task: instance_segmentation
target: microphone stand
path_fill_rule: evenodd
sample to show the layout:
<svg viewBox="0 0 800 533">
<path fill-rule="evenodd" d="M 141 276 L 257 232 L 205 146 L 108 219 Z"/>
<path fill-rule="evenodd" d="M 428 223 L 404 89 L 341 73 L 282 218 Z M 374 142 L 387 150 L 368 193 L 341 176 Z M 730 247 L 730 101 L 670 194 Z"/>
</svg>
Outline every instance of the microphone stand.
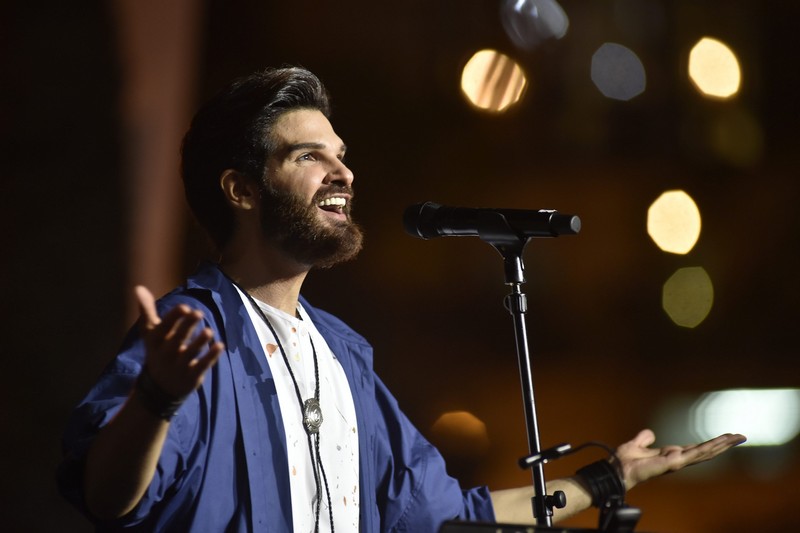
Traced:
<svg viewBox="0 0 800 533">
<path fill-rule="evenodd" d="M 525 282 L 522 253 L 532 237 L 556 237 L 562 234 L 576 234 L 580 229 L 580 218 L 570 215 L 559 215 L 555 210 L 540 210 L 537 214 L 550 213 L 549 219 L 544 223 L 540 220 L 533 224 L 529 213 L 517 210 L 446 208 L 430 202 L 409 207 L 404 214 L 404 224 L 407 232 L 413 236 L 425 239 L 434 237 L 475 235 L 496 249 L 503 258 L 505 284 L 511 286 L 511 293 L 504 298 L 504 307 L 512 314 L 530 455 L 520 460 L 520 466 L 532 469 L 534 496 L 532 500 L 532 512 L 538 526 L 543 526 L 542 531 L 552 531 L 553 508 L 566 507 L 566 494 L 558 490 L 552 495 L 547 495 L 543 469 L 543 463 L 574 451 L 569 444 L 562 444 L 542 452 L 536 411 L 525 317 L 527 310 L 527 299 L 520 286 Z M 604 503 L 600 516 L 600 531 L 632 532 L 640 515 L 640 510 L 625 505 L 620 496 Z M 440 532 L 463 533 L 468 529 L 463 523 L 450 521 L 444 524 Z M 506 531 L 505 526 L 498 528 L 496 524 L 486 526 L 493 531 Z M 514 532 L 521 531 L 517 526 L 510 525 Z"/>
<path fill-rule="evenodd" d="M 510 227 L 503 216 L 495 213 L 487 213 L 482 216 L 481 230 L 478 235 L 480 239 L 494 247 L 502 255 L 504 263 L 505 284 L 511 286 L 511 293 L 505 297 L 504 305 L 512 316 L 513 320 L 528 440 L 529 452 L 532 455 L 540 453 L 541 449 L 538 423 L 536 411 L 525 316 L 527 312 L 527 298 L 521 290 L 521 284 L 525 282 L 522 256 L 525 248 L 531 237 L 521 236 Z M 560 490 L 553 496 L 547 495 L 542 461 L 532 465 L 533 486 L 535 495 L 532 500 L 533 515 L 539 526 L 552 527 L 553 506 L 560 508 L 566 505 L 565 495 Z"/>
</svg>

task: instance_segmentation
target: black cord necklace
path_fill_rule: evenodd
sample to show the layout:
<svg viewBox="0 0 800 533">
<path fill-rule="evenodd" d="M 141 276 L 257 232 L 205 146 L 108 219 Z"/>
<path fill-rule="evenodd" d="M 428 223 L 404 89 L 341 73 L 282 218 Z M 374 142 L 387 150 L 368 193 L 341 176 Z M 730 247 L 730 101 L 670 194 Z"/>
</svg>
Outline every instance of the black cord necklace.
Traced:
<svg viewBox="0 0 800 533">
<path fill-rule="evenodd" d="M 319 430 L 323 420 L 320 402 L 320 385 L 317 353 L 310 333 L 309 340 L 312 348 L 315 378 L 315 389 L 314 396 L 303 401 L 295 375 L 289 363 L 288 357 L 281 341 L 275 329 L 264 312 L 252 296 L 240 286 L 231 280 L 234 284 L 247 298 L 252 306 L 267 326 L 277 343 L 283 359 L 292 380 L 298 401 L 301 408 L 303 419 L 303 426 L 307 435 L 309 449 L 315 480 L 317 504 L 315 514 L 315 533 L 319 531 L 319 521 L 321 505 L 321 484 L 324 484 L 329 510 L 329 517 L 331 529 L 331 533 L 334 533 L 332 503 L 326 475 L 322 462 L 320 451 L 320 437 Z"/>
</svg>

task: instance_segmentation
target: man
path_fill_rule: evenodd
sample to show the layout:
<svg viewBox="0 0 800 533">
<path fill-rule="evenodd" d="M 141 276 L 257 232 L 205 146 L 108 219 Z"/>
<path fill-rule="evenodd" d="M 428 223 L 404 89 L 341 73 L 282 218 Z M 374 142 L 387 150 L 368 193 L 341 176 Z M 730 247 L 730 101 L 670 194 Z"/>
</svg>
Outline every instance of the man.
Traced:
<svg viewBox="0 0 800 533">
<path fill-rule="evenodd" d="M 133 527 L 145 531 L 435 531 L 447 519 L 530 522 L 530 488 L 490 492 L 485 488 L 464 490 L 447 474 L 441 456 L 410 423 L 372 368 L 372 350 L 366 341 L 338 319 L 312 307 L 299 294 L 309 270 L 329 266 L 354 258 L 362 246 L 362 232 L 351 220 L 353 174 L 344 162 L 346 147 L 330 125 L 328 97 L 317 77 L 301 68 L 262 71 L 233 83 L 197 112 L 183 145 L 183 177 L 188 203 L 221 252 L 217 264 L 204 264 L 184 285 L 157 302 L 145 287 L 136 287 L 142 323 L 129 334 L 120 353 L 76 410 L 65 435 L 65 459 L 59 478 L 62 491 L 102 529 Z M 710 458 L 744 440 L 741 435 L 725 435 L 697 446 L 650 449 L 653 433 L 646 431 L 618 449 L 620 471 L 627 489 L 650 477 Z M 599 497 L 625 490 L 609 463 L 603 462 L 600 473 L 551 482 L 547 491 L 565 490 L 568 504 L 561 517 L 582 510 Z M 605 487 L 598 481 L 610 471 L 616 483 Z"/>
</svg>

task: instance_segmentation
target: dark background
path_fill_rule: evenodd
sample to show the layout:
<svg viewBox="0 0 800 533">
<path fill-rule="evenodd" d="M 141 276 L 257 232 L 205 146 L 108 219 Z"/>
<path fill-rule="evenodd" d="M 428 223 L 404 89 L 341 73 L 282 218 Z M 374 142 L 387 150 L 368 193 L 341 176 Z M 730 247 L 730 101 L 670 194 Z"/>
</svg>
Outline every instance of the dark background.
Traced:
<svg viewBox="0 0 800 533">
<path fill-rule="evenodd" d="M 462 483 L 502 488 L 529 483 L 530 476 L 515 466 L 527 449 L 512 326 L 501 301 L 506 293 L 499 254 L 477 239 L 414 240 L 403 232 L 400 220 L 405 206 L 428 199 L 454 205 L 556 209 L 580 215 L 584 228 L 578 236 L 532 242 L 525 255 L 532 358 L 543 446 L 594 439 L 615 445 L 660 422 L 658 414 L 711 390 L 744 387 L 797 387 L 798 247 L 798 116 L 797 3 L 778 1 L 561 1 L 571 23 L 567 37 L 530 51 L 517 50 L 504 34 L 498 16 L 500 2 L 487 0 L 290 2 L 212 0 L 192 3 L 199 27 L 195 43 L 195 74 L 185 104 L 190 110 L 232 78 L 265 66 L 301 63 L 323 78 L 334 98 L 334 125 L 349 147 L 348 162 L 356 175 L 357 217 L 367 232 L 367 247 L 356 262 L 310 275 L 304 294 L 317 305 L 338 314 L 375 344 L 377 369 L 418 427 L 437 442 L 430 428 L 443 411 L 468 410 L 486 424 L 489 446 L 476 452 L 440 443 Z M 130 165 L 125 156 L 132 141 L 121 110 L 128 71 L 120 49 L 118 2 L 4 2 L 0 16 L 0 153 L 3 251 L 2 434 L 1 522 L 7 531 L 88 531 L 88 524 L 58 496 L 54 481 L 61 432 L 69 412 L 111 356 L 131 320 Z M 776 449 L 738 449 L 711 465 L 649 483 L 632 492 L 628 501 L 644 509 L 641 530 L 690 532 L 785 531 L 800 527 L 794 486 L 799 468 L 797 441 Z M 489 116 L 467 106 L 458 89 L 461 68 L 473 52 L 489 46 L 515 57 L 532 80 L 524 100 L 505 115 Z M 687 256 L 659 252 L 645 231 L 646 208 L 665 190 L 678 188 L 692 195 L 704 216 L 700 241 Z M 737 52 L 744 73 L 741 94 L 726 103 L 701 98 L 684 75 L 688 50 L 704 34 L 723 40 Z M 634 48 L 648 71 L 647 92 L 627 103 L 605 99 L 588 79 L 591 53 L 606 40 Z M 714 284 L 715 300 L 710 316 L 695 330 L 676 327 L 660 307 L 661 287 L 673 271 L 684 266 L 704 266 Z M 764 136 L 757 158 L 737 165 L 713 152 L 709 139 L 715 124 L 734 113 L 750 113 Z M 173 250 L 177 266 L 164 277 L 176 283 L 205 255 L 204 242 L 180 204 L 175 206 L 183 220 L 181 244 Z M 547 478 L 568 474 L 591 458 L 585 455 L 546 466 Z M 568 523 L 591 528 L 597 516 L 588 510 Z"/>
</svg>

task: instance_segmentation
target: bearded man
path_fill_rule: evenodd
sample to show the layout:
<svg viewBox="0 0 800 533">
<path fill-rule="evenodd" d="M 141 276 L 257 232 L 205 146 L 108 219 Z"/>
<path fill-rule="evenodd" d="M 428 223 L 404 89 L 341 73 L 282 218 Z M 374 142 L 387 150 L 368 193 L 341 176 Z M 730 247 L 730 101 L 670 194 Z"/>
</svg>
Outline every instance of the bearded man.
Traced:
<svg viewBox="0 0 800 533">
<path fill-rule="evenodd" d="M 205 264 L 181 286 L 156 302 L 146 287 L 135 288 L 142 314 L 139 326 L 131 330 L 121 350 L 73 414 L 64 438 L 65 457 L 58 476 L 62 492 L 102 530 L 131 529 L 145 531 L 363 531 L 434 532 L 449 519 L 530 522 L 531 487 L 490 492 L 486 486 L 465 490 L 447 473 L 441 456 L 403 414 L 392 395 L 373 371 L 371 346 L 339 319 L 313 307 L 299 295 L 308 271 L 353 259 L 362 247 L 362 232 L 351 218 L 354 175 L 345 163 L 346 147 L 329 122 L 329 101 L 324 87 L 312 73 L 300 68 L 268 69 L 233 82 L 197 112 L 182 146 L 182 173 L 188 204 L 219 250 L 219 261 Z M 621 491 L 649 478 L 712 457 L 743 440 L 741 435 L 725 435 L 697 446 L 652 449 L 653 435 L 647 430 L 618 449 Z M 591 505 L 593 480 L 578 477 L 549 482 L 547 491 L 564 490 L 569 504 L 555 518 L 567 516 Z"/>
</svg>

